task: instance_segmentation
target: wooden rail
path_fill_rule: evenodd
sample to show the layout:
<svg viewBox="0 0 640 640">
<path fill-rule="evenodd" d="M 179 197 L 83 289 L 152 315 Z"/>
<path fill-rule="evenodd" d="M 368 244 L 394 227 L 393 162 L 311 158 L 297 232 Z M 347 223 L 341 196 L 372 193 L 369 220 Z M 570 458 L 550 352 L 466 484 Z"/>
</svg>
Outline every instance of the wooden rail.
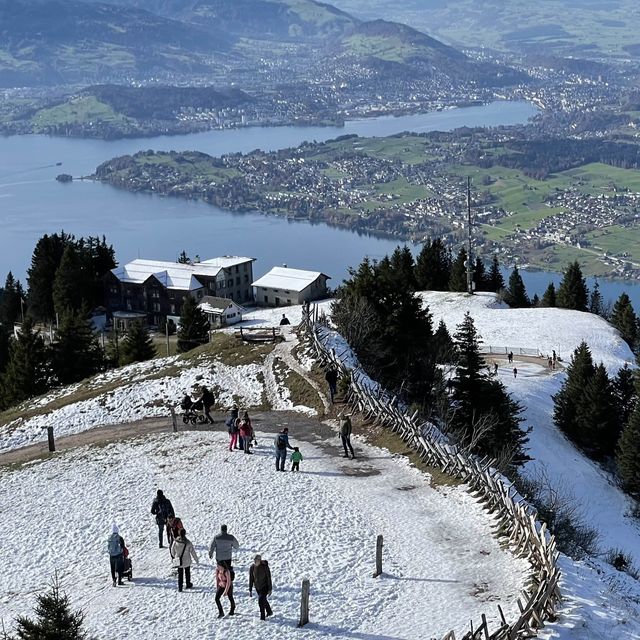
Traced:
<svg viewBox="0 0 640 640">
<path fill-rule="evenodd" d="M 494 532 L 498 538 L 508 543 L 513 552 L 527 559 L 531 567 L 529 585 L 517 600 L 520 615 L 517 620 L 508 624 L 499 606 L 501 625 L 491 632 L 484 613 L 478 626 L 470 622 L 470 630 L 460 640 L 517 640 L 531 637 L 548 621 L 555 619 L 556 611 L 561 599 L 559 584 L 561 575 L 557 563 L 559 555 L 554 538 L 536 518 L 536 512 L 518 494 L 512 484 L 493 467 L 495 461 L 467 454 L 451 444 L 435 425 L 417 420 L 417 412 L 411 415 L 400 406 L 396 398 L 379 388 L 373 389 L 363 382 L 366 378 L 361 368 L 347 368 L 336 353 L 325 346 L 323 336 L 326 328 L 317 322 L 318 315 L 313 306 L 305 312 L 301 325 L 321 365 L 332 366 L 343 376 L 351 379 L 346 401 L 367 420 L 390 429 L 418 453 L 424 462 L 466 483 L 471 494 L 481 502 L 486 510 L 495 516 Z M 450 631 L 441 640 L 457 640 L 454 631 Z"/>
</svg>

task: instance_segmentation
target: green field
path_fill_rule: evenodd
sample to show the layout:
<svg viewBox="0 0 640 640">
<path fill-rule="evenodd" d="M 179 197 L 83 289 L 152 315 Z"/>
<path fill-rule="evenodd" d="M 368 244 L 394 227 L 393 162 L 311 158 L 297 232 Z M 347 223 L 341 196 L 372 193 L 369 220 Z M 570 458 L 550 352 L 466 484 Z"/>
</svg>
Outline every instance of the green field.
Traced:
<svg viewBox="0 0 640 640">
<path fill-rule="evenodd" d="M 94 123 L 99 122 L 115 124 L 123 124 L 128 122 L 127 118 L 121 114 L 116 113 L 110 106 L 97 100 L 94 96 L 80 96 L 69 101 L 53 107 L 40 110 L 32 117 L 32 122 L 36 130 L 41 130 L 51 126 Z"/>
</svg>

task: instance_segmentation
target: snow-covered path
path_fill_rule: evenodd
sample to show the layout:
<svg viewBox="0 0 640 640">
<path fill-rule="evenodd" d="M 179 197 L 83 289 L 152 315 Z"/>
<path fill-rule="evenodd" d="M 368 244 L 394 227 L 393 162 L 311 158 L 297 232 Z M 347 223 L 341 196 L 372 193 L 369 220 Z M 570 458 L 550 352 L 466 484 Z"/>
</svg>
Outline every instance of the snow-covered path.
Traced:
<svg viewBox="0 0 640 640">
<path fill-rule="evenodd" d="M 462 488 L 430 488 L 426 476 L 383 450 L 356 443 L 365 461 L 344 461 L 307 442 L 300 445 L 305 457 L 300 474 L 274 472 L 270 435 L 257 434 L 261 446 L 252 457 L 225 450 L 226 434 L 208 432 L 150 436 L 108 446 L 82 448 L 54 459 L 0 472 L 0 504 L 9 506 L 2 515 L 6 530 L 16 533 L 0 549 L 0 563 L 13 568 L 0 576 L 0 616 L 6 621 L 31 611 L 35 596 L 57 568 L 74 605 L 85 608 L 88 629 L 101 640 L 119 632 L 137 639 L 156 638 L 160 630 L 170 640 L 181 638 L 235 638 L 330 637 L 382 640 L 441 637 L 449 628 L 461 632 L 468 620 L 486 612 L 495 621 L 499 602 L 508 616 L 515 617 L 515 598 L 523 584 L 528 565 L 502 548 L 491 535 L 489 517 Z M 157 487 L 163 488 L 180 514 L 204 564 L 193 570 L 194 592 L 177 593 L 166 549 L 159 549 L 149 505 Z M 212 588 L 213 570 L 204 550 L 221 522 L 227 523 L 242 545 L 236 560 L 238 619 L 215 619 Z M 255 603 L 246 594 L 246 568 L 257 551 L 270 561 L 274 577 L 274 619 L 260 624 Z M 110 584 L 105 538 L 115 518 L 132 553 L 136 579 L 133 585 L 114 589 Z M 306 576 L 312 581 L 311 625 L 296 632 L 300 582 Z M 384 534 L 384 577 L 373 579 L 375 537 Z M 353 464 L 374 471 L 374 475 L 356 476 L 343 472 Z"/>
</svg>

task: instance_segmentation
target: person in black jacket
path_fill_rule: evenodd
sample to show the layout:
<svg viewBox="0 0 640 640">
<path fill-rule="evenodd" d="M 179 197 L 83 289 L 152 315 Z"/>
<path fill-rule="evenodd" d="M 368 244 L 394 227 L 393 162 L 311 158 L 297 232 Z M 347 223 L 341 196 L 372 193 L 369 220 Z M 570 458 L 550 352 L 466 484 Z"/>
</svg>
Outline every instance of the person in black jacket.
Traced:
<svg viewBox="0 0 640 640">
<path fill-rule="evenodd" d="M 111 574 L 113 586 L 119 585 L 123 585 L 124 561 L 125 540 L 120 536 L 118 526 L 114 523 L 112 527 L 112 532 L 107 542 L 107 548 L 109 553 Z M 116 580 L 117 573 L 117 582 Z"/>
<path fill-rule="evenodd" d="M 274 615 L 267 599 L 271 594 L 272 588 L 271 572 L 267 561 L 262 559 L 260 555 L 256 555 L 249 571 L 249 593 L 251 598 L 254 585 L 259 598 L 258 602 L 259 604 L 261 620 L 265 620 L 268 616 Z"/>
<path fill-rule="evenodd" d="M 204 412 L 208 423 L 213 424 L 214 421 L 210 413 L 211 409 L 215 403 L 215 398 L 211 390 L 206 387 L 202 387 L 202 394 L 201 398 L 203 405 Z"/>
<path fill-rule="evenodd" d="M 334 367 L 330 367 L 325 374 L 325 378 L 328 384 L 330 393 L 331 402 L 334 403 L 334 397 L 337 392 L 338 372 Z"/>
<path fill-rule="evenodd" d="M 162 490 L 158 489 L 157 491 L 157 495 L 152 504 L 151 510 L 151 514 L 155 516 L 158 529 L 159 548 L 163 548 L 163 530 L 167 528 L 167 542 L 170 543 L 170 533 L 168 527 L 168 518 L 176 516 L 171 503 L 164 495 Z"/>
</svg>

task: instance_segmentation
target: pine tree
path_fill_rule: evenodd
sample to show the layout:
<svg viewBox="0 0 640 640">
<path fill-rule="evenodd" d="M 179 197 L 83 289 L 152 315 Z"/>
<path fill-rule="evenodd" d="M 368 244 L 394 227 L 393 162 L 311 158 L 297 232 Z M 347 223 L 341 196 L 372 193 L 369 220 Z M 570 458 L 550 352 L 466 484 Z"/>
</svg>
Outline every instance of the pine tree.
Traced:
<svg viewBox="0 0 640 640">
<path fill-rule="evenodd" d="M 53 301 L 53 285 L 55 274 L 60 264 L 65 248 L 73 241 L 73 237 L 63 232 L 61 234 L 45 235 L 39 239 L 34 250 L 31 261 L 31 265 L 28 271 L 28 298 L 29 310 L 37 320 L 52 321 L 55 317 L 55 313 Z"/>
<path fill-rule="evenodd" d="M 635 408 L 638 397 L 638 392 L 634 372 L 626 363 L 618 372 L 612 383 L 618 411 L 618 421 L 620 425 L 626 425 Z"/>
<path fill-rule="evenodd" d="M 427 240 L 417 258 L 415 268 L 415 279 L 418 290 L 428 290 L 445 291 L 449 289 L 449 281 L 451 273 L 451 261 L 450 256 L 440 238 L 432 240 Z"/>
<path fill-rule="evenodd" d="M 628 423 L 625 427 L 618 443 L 616 460 L 617 464 L 618 472 L 624 490 L 629 493 L 637 499 L 640 499 L 640 404 L 634 410 Z"/>
<path fill-rule="evenodd" d="M 17 404 L 27 399 L 41 394 L 47 391 L 49 387 L 50 369 L 49 357 L 42 338 L 34 329 L 32 319 L 27 315 L 16 338 L 10 339 L 7 365 L 0 379 L 0 402 L 4 408 Z"/>
<path fill-rule="evenodd" d="M 561 283 L 557 292 L 557 306 L 561 308 L 570 309 L 580 311 L 587 311 L 588 307 L 589 295 L 588 289 L 580 267 L 578 262 L 574 261 L 573 263 L 569 264 L 564 273 Z"/>
<path fill-rule="evenodd" d="M 535 293 L 531 301 L 531 306 L 534 307 L 540 307 L 540 300 L 537 293 Z"/>
<path fill-rule="evenodd" d="M 416 291 L 415 266 L 413 256 L 408 246 L 396 247 L 391 257 L 391 267 L 395 283 L 404 290 L 411 291 Z"/>
<path fill-rule="evenodd" d="M 467 253 L 465 248 L 461 248 L 452 266 L 449 282 L 449 290 L 456 292 L 467 292 L 467 269 L 466 265 L 467 259 Z"/>
<path fill-rule="evenodd" d="M 180 264 L 191 264 L 191 260 L 187 255 L 185 250 L 182 250 L 178 258 L 177 262 Z"/>
<path fill-rule="evenodd" d="M 584 391 L 595 372 L 592 356 L 587 344 L 583 341 L 574 352 L 566 372 L 566 378 L 559 392 L 553 396 L 554 406 L 554 423 L 574 442 L 580 438 L 580 429 L 577 419 L 577 412 L 583 398 Z"/>
<path fill-rule="evenodd" d="M 498 258 L 494 253 L 490 269 L 488 276 L 488 282 L 489 290 L 497 293 L 505 288 L 505 284 L 500 268 Z"/>
<path fill-rule="evenodd" d="M 480 256 L 477 256 L 474 267 L 474 275 L 473 277 L 475 285 L 475 290 L 480 291 L 490 291 L 488 277 L 485 267 L 484 263 Z"/>
<path fill-rule="evenodd" d="M 15 280 L 11 271 L 7 275 L 0 303 L 0 323 L 4 324 L 8 329 L 12 329 L 13 325 L 21 318 L 24 294 L 20 282 Z"/>
<path fill-rule="evenodd" d="M 604 316 L 604 305 L 602 297 L 597 280 L 596 280 L 595 284 L 590 296 L 589 307 L 589 311 L 593 314 Z"/>
<path fill-rule="evenodd" d="M 68 310 L 77 311 L 84 304 L 89 302 L 81 297 L 86 289 L 87 275 L 77 250 L 74 244 L 69 244 L 65 249 L 59 266 L 55 274 L 52 293 L 55 312 L 59 317 Z"/>
<path fill-rule="evenodd" d="M 610 320 L 611 324 L 619 330 L 623 338 L 634 351 L 637 348 L 639 335 L 639 322 L 629 297 L 626 293 L 622 293 L 614 305 Z"/>
<path fill-rule="evenodd" d="M 513 308 L 518 308 L 529 307 L 530 303 L 523 280 L 516 266 L 515 265 L 509 279 L 509 284 L 504 297 L 506 303 Z"/>
<path fill-rule="evenodd" d="M 520 464 L 525 460 L 524 445 L 527 439 L 525 434 L 520 428 L 522 407 L 509 396 L 501 382 L 488 378 L 480 351 L 480 342 L 472 317 L 467 313 L 463 321 L 458 327 L 454 337 L 457 350 L 457 365 L 453 385 L 452 401 L 456 408 L 451 417 L 452 428 L 458 433 L 464 445 L 477 440 L 474 450 L 478 454 L 499 457 L 505 450 L 509 452 L 514 464 Z"/>
<path fill-rule="evenodd" d="M 56 342 L 53 346 L 53 355 L 52 360 L 54 374 L 60 384 L 69 384 L 80 381 L 95 374 L 104 368 L 104 354 L 98 342 L 97 336 L 91 323 L 84 312 L 75 312 L 67 310 L 62 316 L 56 337 Z"/>
<path fill-rule="evenodd" d="M 0 323 L 0 374 L 6 369 L 9 358 L 9 342 L 10 336 L 8 328 L 4 325 Z M 1 397 L 0 399 L 0 405 L 2 404 Z M 0 394 L 1 396 L 1 389 Z"/>
<path fill-rule="evenodd" d="M 541 302 L 541 307 L 556 307 L 557 303 L 556 296 L 556 291 L 555 286 L 552 281 L 548 286 L 543 295 Z"/>
<path fill-rule="evenodd" d="M 436 350 L 436 362 L 439 364 L 452 364 L 456 358 L 456 348 L 452 338 L 443 319 L 441 319 L 434 335 L 434 342 Z"/>
<path fill-rule="evenodd" d="M 177 348 L 179 352 L 186 352 L 207 342 L 209 334 L 209 323 L 205 314 L 197 305 L 195 299 L 188 295 L 183 301 L 178 332 Z"/>
<path fill-rule="evenodd" d="M 33 621 L 25 617 L 18 617 L 17 622 L 17 633 L 19 640 L 85 640 L 87 635 L 83 628 L 84 616 L 81 611 L 72 611 L 70 605 L 68 597 L 62 592 L 56 575 L 48 593 L 37 595 L 37 603 L 35 611 L 37 618 Z"/>
<path fill-rule="evenodd" d="M 148 329 L 137 322 L 132 324 L 124 339 L 122 341 L 120 353 L 120 363 L 123 365 L 149 360 L 156 356 L 156 349 L 149 334 Z"/>
<path fill-rule="evenodd" d="M 594 372 L 583 389 L 582 396 L 576 407 L 576 435 L 575 440 L 577 444 L 596 458 L 602 458 L 613 454 L 620 434 L 620 429 L 614 392 L 604 365 L 602 363 L 595 367 Z"/>
</svg>

